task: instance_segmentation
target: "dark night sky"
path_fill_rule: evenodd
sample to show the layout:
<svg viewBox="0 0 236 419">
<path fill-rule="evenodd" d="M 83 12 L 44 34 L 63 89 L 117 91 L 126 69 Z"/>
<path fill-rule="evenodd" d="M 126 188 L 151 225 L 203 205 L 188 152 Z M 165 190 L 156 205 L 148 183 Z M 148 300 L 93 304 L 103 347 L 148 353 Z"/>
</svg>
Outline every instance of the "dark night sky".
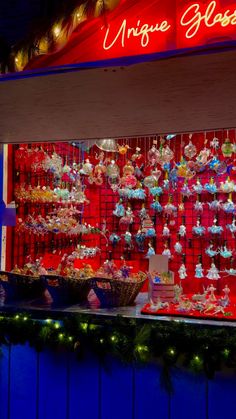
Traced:
<svg viewBox="0 0 236 419">
<path fill-rule="evenodd" d="M 57 0 L 0 0 L 0 37 L 5 39 L 10 45 L 13 45 L 24 38 L 29 32 L 32 26 L 32 22 L 36 22 L 36 19 L 41 18 L 51 12 Z"/>
</svg>

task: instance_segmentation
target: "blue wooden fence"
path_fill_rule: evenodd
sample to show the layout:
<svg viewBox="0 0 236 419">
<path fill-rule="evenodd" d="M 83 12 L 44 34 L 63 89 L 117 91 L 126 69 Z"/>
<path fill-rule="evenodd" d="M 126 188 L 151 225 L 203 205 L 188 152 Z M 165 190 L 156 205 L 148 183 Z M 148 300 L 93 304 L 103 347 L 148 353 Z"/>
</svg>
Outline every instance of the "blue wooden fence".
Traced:
<svg viewBox="0 0 236 419">
<path fill-rule="evenodd" d="M 92 355 L 79 362 L 72 354 L 45 351 L 38 354 L 35 350 L 27 346 L 18 346 L 3 347 L 0 359 L 0 419 L 144 419 L 148 418 L 157 419 L 223 419 L 227 416 L 234 417 L 235 405 L 236 381 L 234 376 L 226 376 L 218 374 L 214 381 L 209 381 L 203 376 L 194 375 L 182 370 L 175 370 L 172 375 L 174 387 L 174 393 L 170 395 L 161 387 L 160 382 L 161 367 L 153 366 L 148 366 L 140 368 L 124 365 L 115 359 L 109 359 L 105 368 Z"/>
</svg>

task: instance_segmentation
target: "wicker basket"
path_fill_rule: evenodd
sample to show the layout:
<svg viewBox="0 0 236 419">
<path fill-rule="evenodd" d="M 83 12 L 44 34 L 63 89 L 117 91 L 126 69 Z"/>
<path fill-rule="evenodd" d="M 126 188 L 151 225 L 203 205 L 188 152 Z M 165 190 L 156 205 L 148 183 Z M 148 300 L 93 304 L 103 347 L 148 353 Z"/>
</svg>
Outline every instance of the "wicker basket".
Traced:
<svg viewBox="0 0 236 419">
<path fill-rule="evenodd" d="M 1 284 L 5 292 L 5 300 L 7 301 L 25 299 L 37 298 L 42 297 L 45 290 L 45 287 L 42 281 L 39 277 L 35 277 L 11 272 L 0 271 L 0 278 Z"/>
<path fill-rule="evenodd" d="M 146 278 L 139 281 L 135 280 L 131 281 L 117 280 L 111 280 L 111 279 L 95 277 L 91 279 L 91 285 L 96 295 L 100 302 L 101 307 L 110 307 L 125 306 L 132 305 L 141 289 L 146 279 Z"/>
<path fill-rule="evenodd" d="M 43 275 L 40 277 L 50 294 L 52 298 L 54 303 L 78 303 L 86 300 L 89 292 L 91 288 L 89 279 L 78 279 L 60 276 L 55 274 L 53 275 Z"/>
</svg>

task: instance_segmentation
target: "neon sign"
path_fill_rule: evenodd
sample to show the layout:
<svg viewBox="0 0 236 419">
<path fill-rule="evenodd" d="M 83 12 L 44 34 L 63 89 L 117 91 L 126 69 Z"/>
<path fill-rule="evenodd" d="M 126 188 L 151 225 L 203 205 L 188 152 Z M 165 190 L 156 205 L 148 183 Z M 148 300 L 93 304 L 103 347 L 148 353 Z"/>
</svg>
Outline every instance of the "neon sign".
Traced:
<svg viewBox="0 0 236 419">
<path fill-rule="evenodd" d="M 83 22 L 80 29 L 72 35 L 67 46 L 55 54 L 51 54 L 39 57 L 31 65 L 31 69 L 35 68 L 67 64 L 72 63 L 92 62 L 117 58 L 132 57 L 142 55 L 155 54 L 162 57 L 175 55 L 177 51 L 190 49 L 207 45 L 209 49 L 223 43 L 225 47 L 229 43 L 236 46 L 236 0 L 127 0 L 120 0 L 115 8 L 107 12 L 106 16 L 102 16 Z M 142 56 L 142 61 L 146 59 Z"/>
<path fill-rule="evenodd" d="M 142 24 L 140 20 L 137 21 L 136 27 L 128 27 L 127 21 L 128 20 L 124 19 L 113 40 L 108 41 L 110 29 L 110 27 L 107 28 L 104 39 L 103 46 L 104 50 L 108 50 L 113 47 L 116 42 L 120 39 L 121 45 L 124 48 L 126 44 L 126 41 L 133 37 L 137 37 L 140 39 L 140 43 L 143 48 L 149 44 L 150 40 L 150 34 L 157 32 L 167 32 L 171 27 L 167 20 L 164 20 L 160 23 L 156 23 L 155 25 L 150 25 L 146 23 Z"/>
<path fill-rule="evenodd" d="M 198 3 L 193 4 L 184 12 L 180 22 L 181 25 L 186 27 L 186 38 L 193 38 L 198 32 L 203 24 L 206 28 L 210 28 L 219 25 L 223 28 L 227 28 L 230 24 L 231 26 L 236 25 L 236 7 L 234 11 L 230 11 L 228 8 L 226 11 L 217 13 L 216 9 L 217 5 L 216 1 L 211 1 L 206 8 L 205 13 L 200 12 L 200 4 Z"/>
<path fill-rule="evenodd" d="M 207 36 L 207 31 L 211 31 L 213 30 L 220 36 L 224 35 L 224 30 L 227 34 L 229 29 L 236 25 L 236 4 L 234 10 L 227 9 L 223 11 L 219 11 L 219 7 L 217 6 L 217 2 L 214 0 L 205 5 L 199 2 L 192 4 L 180 12 L 174 25 L 171 20 L 167 18 L 161 19 L 154 24 L 137 18 L 136 22 L 131 24 L 127 18 L 123 20 L 119 26 L 114 29 L 111 23 L 106 29 L 103 41 L 103 50 L 111 50 L 115 47 L 122 47 L 122 50 L 129 46 L 130 42 L 138 41 L 137 46 L 144 48 L 150 47 L 150 43 L 154 43 L 158 47 L 158 40 L 161 34 L 174 32 L 182 34 L 182 38 L 188 40 L 194 40 L 194 38 Z M 153 15 L 150 19 L 153 20 Z M 132 17 L 132 23 L 134 20 Z"/>
</svg>

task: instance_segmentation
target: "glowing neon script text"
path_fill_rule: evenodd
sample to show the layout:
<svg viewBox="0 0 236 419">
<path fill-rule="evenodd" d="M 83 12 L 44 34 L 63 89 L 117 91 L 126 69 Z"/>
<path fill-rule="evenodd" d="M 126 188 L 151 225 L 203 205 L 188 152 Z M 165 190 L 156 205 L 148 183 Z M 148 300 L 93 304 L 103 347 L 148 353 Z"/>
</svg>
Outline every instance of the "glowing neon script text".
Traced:
<svg viewBox="0 0 236 419">
<path fill-rule="evenodd" d="M 195 37 L 198 33 L 202 25 L 205 25 L 205 27 L 210 28 L 219 25 L 223 28 L 232 25 L 236 25 L 236 10 L 233 11 L 228 9 L 224 12 L 216 12 L 217 5 L 216 1 L 211 1 L 206 8 L 205 13 L 200 12 L 200 4 L 198 3 L 192 4 L 184 13 L 181 18 L 180 25 L 187 27 L 186 33 L 185 37 L 189 39 Z"/>
<path fill-rule="evenodd" d="M 170 29 L 171 25 L 165 20 L 155 25 L 150 25 L 146 23 L 141 26 L 141 21 L 138 19 L 136 27 L 128 27 L 126 18 L 124 19 L 121 25 L 116 34 L 111 41 L 107 41 L 110 34 L 110 26 L 107 28 L 104 39 L 103 46 L 104 49 L 107 50 L 111 49 L 120 38 L 121 46 L 124 47 L 126 46 L 126 41 L 132 37 L 136 37 L 140 39 L 140 43 L 142 47 L 146 47 L 150 41 L 150 34 L 156 32 L 166 32 Z"/>
</svg>

